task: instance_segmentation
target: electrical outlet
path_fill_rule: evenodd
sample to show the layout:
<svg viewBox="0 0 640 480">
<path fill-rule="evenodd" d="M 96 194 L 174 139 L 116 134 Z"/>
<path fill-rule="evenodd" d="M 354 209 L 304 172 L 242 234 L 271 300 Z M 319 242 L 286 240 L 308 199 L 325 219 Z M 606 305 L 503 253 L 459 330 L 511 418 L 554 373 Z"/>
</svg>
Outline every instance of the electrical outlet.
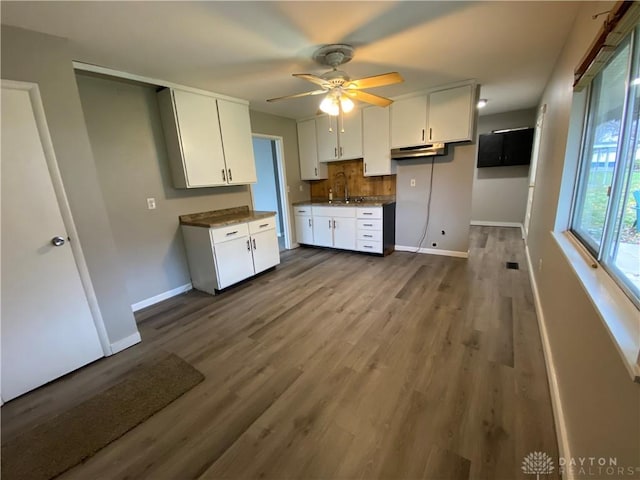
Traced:
<svg viewBox="0 0 640 480">
<path fill-rule="evenodd" d="M 415 187 L 416 185 L 416 181 L 415 179 L 411 179 L 410 181 L 410 185 L 411 187 Z"/>
<path fill-rule="evenodd" d="M 543 262 L 542 258 L 540 258 L 538 264 L 538 270 L 541 271 L 542 271 L 543 266 Z"/>
<path fill-rule="evenodd" d="M 147 198 L 147 206 L 149 210 L 151 210 L 156 209 L 156 202 L 155 198 L 150 197 L 152 198 Z"/>
</svg>

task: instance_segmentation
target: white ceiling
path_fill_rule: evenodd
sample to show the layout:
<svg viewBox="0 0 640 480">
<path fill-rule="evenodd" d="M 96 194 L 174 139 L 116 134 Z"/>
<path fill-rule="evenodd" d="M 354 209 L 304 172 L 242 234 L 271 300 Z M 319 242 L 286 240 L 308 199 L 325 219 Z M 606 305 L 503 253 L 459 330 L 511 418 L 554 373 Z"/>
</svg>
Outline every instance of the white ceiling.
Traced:
<svg viewBox="0 0 640 480">
<path fill-rule="evenodd" d="M 302 2 L 110 2 L 20 2 L 2 1 L 1 23 L 68 38 L 76 60 L 250 100 L 253 109 L 294 118 L 312 116 L 317 110 L 319 97 L 307 97 L 269 104 L 265 99 L 316 89 L 314 84 L 292 77 L 292 73 L 322 73 L 328 69 L 311 61 L 311 54 L 318 46 L 329 43 L 347 43 L 356 46 L 355 59 L 342 67 L 353 79 L 397 70 L 406 79 L 403 84 L 372 89 L 371 93 L 394 96 L 448 83 L 474 78 L 482 84 L 481 96 L 490 100 L 482 114 L 495 113 L 536 106 L 575 16 L 579 2 L 435 2 L 412 1 Z"/>
</svg>

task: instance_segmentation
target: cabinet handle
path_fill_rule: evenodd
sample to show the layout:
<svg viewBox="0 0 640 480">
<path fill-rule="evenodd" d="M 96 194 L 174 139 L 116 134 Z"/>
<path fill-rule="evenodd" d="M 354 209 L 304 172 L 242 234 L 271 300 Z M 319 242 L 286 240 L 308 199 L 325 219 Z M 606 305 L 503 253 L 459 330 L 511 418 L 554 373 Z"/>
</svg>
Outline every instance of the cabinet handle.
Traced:
<svg viewBox="0 0 640 480">
<path fill-rule="evenodd" d="M 370 212 L 362 212 L 363 215 L 371 215 L 374 213 Z"/>
<path fill-rule="evenodd" d="M 333 227 L 335 230 L 336 226 L 336 222 L 337 221 L 333 220 Z"/>
<path fill-rule="evenodd" d="M 370 238 L 374 237 L 371 235 L 365 235 L 367 234 L 363 235 L 363 237 Z"/>
<path fill-rule="evenodd" d="M 298 210 L 297 214 L 298 213 L 306 213 L 306 210 Z"/>
<path fill-rule="evenodd" d="M 425 129 L 422 129 L 422 141 L 426 140 L 425 139 Z"/>
<path fill-rule="evenodd" d="M 251 251 L 250 241 L 248 239 L 247 242 L 247 251 Z"/>
<path fill-rule="evenodd" d="M 315 171 L 315 176 L 318 176 L 318 170 L 316 166 Z"/>
<path fill-rule="evenodd" d="M 334 149 L 334 156 L 337 158 L 338 155 L 337 148 L 336 146 Z"/>
<path fill-rule="evenodd" d="M 230 181 L 234 180 L 232 178 L 232 174 L 231 169 L 228 169 L 228 173 L 229 181 Z"/>
<path fill-rule="evenodd" d="M 367 165 L 368 164 L 364 163 L 364 171 L 366 174 L 367 170 Z"/>
<path fill-rule="evenodd" d="M 226 181 L 225 169 L 223 169 L 221 170 L 222 174 L 222 178 L 225 183 Z"/>
<path fill-rule="evenodd" d="M 343 148 L 344 147 L 340 146 L 340 156 L 344 155 L 343 154 Z"/>
<path fill-rule="evenodd" d="M 310 217 L 308 220 L 308 223 L 309 227 L 312 227 L 312 222 Z"/>
<path fill-rule="evenodd" d="M 270 225 L 268 224 L 270 223 L 267 223 L 259 225 L 259 228 L 264 228 Z"/>
<path fill-rule="evenodd" d="M 364 248 L 373 248 L 373 246 L 369 245 L 363 245 Z"/>
<path fill-rule="evenodd" d="M 374 224 L 363 224 L 363 226 L 370 227 L 374 226 L 372 225 Z"/>
<path fill-rule="evenodd" d="M 253 245 L 253 249 L 255 250 L 257 249 L 256 244 L 256 240 L 254 239 L 252 239 Z"/>
<path fill-rule="evenodd" d="M 432 137 L 432 129 L 430 126 L 429 131 L 429 138 L 431 141 Z"/>
<path fill-rule="evenodd" d="M 229 236 L 234 235 L 238 233 L 238 231 L 232 231 L 234 232 L 230 232 L 226 233 L 226 236 Z"/>
<path fill-rule="evenodd" d="M 331 220 L 329 219 L 328 221 L 329 225 L 329 229 L 333 228 L 331 226 Z"/>
</svg>

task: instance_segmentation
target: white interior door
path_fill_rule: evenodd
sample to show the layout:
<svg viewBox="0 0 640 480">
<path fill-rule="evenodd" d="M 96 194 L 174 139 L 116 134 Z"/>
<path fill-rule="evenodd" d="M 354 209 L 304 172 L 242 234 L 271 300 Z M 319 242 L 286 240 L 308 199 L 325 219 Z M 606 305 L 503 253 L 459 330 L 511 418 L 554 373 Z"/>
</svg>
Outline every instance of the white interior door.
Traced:
<svg viewBox="0 0 640 480">
<path fill-rule="evenodd" d="M 0 163 L 1 171 L 1 311 L 1 393 L 3 401 L 7 401 L 104 356 L 86 295 L 74 257 L 51 178 L 41 138 L 48 138 L 48 132 L 42 132 L 44 122 L 36 120 L 34 104 L 29 90 L 3 83 L 1 101 L 2 135 Z M 53 242 L 57 237 L 61 244 L 56 247 Z"/>
<path fill-rule="evenodd" d="M 546 103 L 541 108 L 536 121 L 536 126 L 534 136 L 533 146 L 530 169 L 529 176 L 528 192 L 525 216 L 523 226 L 525 239 L 527 238 L 530 224 L 534 193 L 537 169 L 537 165 L 539 158 L 539 150 L 543 128 L 544 118 L 546 111 Z"/>
</svg>

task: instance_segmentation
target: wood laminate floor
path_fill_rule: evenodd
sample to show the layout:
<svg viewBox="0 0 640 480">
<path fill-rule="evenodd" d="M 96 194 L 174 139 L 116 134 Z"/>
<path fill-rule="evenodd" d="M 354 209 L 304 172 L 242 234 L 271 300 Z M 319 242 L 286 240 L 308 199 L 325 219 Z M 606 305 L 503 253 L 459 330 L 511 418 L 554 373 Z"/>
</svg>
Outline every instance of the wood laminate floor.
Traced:
<svg viewBox="0 0 640 480">
<path fill-rule="evenodd" d="M 2 432 L 4 439 L 111 386 L 145 357 L 161 349 L 176 353 L 205 374 L 204 382 L 61 478 L 176 479 L 204 478 L 397 479 L 499 479 L 532 478 L 521 471 L 522 457 L 535 450 L 558 456 L 547 380 L 520 230 L 510 228 L 472 227 L 470 258 L 465 259 L 397 252 L 385 258 L 306 247 L 284 253 L 279 268 L 213 297 L 194 291 L 156 305 L 136 314 L 143 342 L 119 354 L 99 361 L 2 407 Z M 506 270 L 506 261 L 519 262 L 520 270 Z"/>
</svg>

